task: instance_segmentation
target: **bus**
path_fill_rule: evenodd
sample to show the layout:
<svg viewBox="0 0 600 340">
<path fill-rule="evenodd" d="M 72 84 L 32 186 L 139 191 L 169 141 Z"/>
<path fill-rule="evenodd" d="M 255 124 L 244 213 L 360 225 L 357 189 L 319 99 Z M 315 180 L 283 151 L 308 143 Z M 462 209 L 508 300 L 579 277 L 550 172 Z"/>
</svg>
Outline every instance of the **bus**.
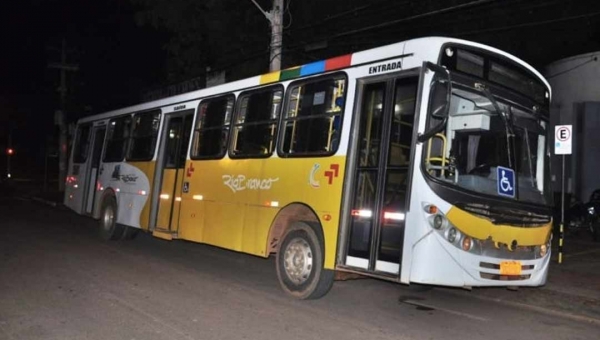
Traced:
<svg viewBox="0 0 600 340">
<path fill-rule="evenodd" d="M 166 240 L 183 239 L 267 258 L 275 254 L 276 273 L 283 291 L 300 300 L 323 297 L 333 285 L 336 270 L 404 283 L 458 287 L 507 286 L 537 286 L 545 284 L 549 266 L 552 217 L 549 175 L 549 107 L 551 91 L 547 81 L 532 67 L 508 53 L 477 43 L 444 37 L 427 37 L 396 43 L 82 118 L 77 123 L 68 171 L 64 204 L 75 212 L 98 220 L 100 235 L 107 240 L 130 238 L 141 230 Z"/>
</svg>

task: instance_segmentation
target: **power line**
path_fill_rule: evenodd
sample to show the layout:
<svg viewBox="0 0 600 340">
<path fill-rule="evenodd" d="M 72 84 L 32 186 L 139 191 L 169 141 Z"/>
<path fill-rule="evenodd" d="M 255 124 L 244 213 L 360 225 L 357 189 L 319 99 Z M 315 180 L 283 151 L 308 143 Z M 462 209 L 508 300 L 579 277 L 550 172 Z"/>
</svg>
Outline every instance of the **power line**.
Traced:
<svg viewBox="0 0 600 340">
<path fill-rule="evenodd" d="M 573 20 L 581 18 L 595 16 L 600 14 L 600 12 L 594 12 L 581 15 L 570 16 L 570 17 L 547 20 L 499 27 L 482 30 L 453 33 L 452 36 L 461 36 L 507 30 L 518 28 L 535 26 Z M 406 18 L 390 21 L 380 24 L 363 28 L 356 30 L 344 32 L 332 37 L 328 37 L 327 40 L 336 41 L 332 38 L 358 33 L 364 33 L 373 29 L 392 25 L 396 23 L 443 12 L 447 12 L 455 7 L 448 8 L 420 14 Z M 302 41 L 295 45 L 288 46 L 288 49 L 296 49 L 310 42 L 306 42 Z M 346 42 L 335 43 L 335 45 L 348 45 L 347 41 Z M 325 38 L 315 39 L 312 42 L 322 40 Z M 554 3 L 544 3 L 545 7 Z M 458 5 L 461 6 L 468 5 L 474 3 L 468 3 L 470 4 Z M 535 7 L 539 8 L 541 5 L 536 5 Z"/>
<path fill-rule="evenodd" d="M 470 35 L 484 33 L 494 32 L 526 27 L 536 26 L 554 23 L 574 20 L 587 17 L 591 17 L 595 16 L 600 15 L 600 11 L 596 11 L 598 12 L 594 12 L 581 15 L 572 16 L 564 18 L 547 20 L 535 22 L 531 22 L 515 25 L 499 27 L 481 30 L 472 31 L 458 34 L 459 35 Z"/>
<path fill-rule="evenodd" d="M 331 38 L 337 38 L 349 35 L 363 32 L 368 31 L 375 29 L 393 25 L 399 23 L 413 20 L 444 13 L 456 10 L 465 8 L 472 7 L 496 1 L 497 0 L 477 0 L 468 3 L 432 11 L 403 18 L 361 28 L 354 30 L 348 31 L 331 36 Z"/>
</svg>

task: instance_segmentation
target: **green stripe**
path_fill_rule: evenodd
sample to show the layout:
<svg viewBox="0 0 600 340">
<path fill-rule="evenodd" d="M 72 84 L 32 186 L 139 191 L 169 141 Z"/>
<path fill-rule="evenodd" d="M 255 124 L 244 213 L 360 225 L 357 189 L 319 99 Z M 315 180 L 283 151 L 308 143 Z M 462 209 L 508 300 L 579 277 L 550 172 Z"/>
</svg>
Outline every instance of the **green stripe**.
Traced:
<svg viewBox="0 0 600 340">
<path fill-rule="evenodd" d="M 280 81 L 296 78 L 300 76 L 300 72 L 301 68 L 295 68 L 293 69 L 282 70 L 281 72 L 280 79 Z"/>
</svg>

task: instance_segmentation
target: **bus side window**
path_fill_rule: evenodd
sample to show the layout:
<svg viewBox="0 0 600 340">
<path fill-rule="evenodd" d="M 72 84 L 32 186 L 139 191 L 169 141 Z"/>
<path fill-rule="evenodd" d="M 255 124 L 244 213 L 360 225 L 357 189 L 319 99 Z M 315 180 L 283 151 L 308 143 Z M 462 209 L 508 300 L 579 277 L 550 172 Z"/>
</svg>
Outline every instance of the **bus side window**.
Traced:
<svg viewBox="0 0 600 340">
<path fill-rule="evenodd" d="M 120 162 L 124 160 L 126 151 L 128 148 L 128 144 L 131 131 L 132 117 L 129 115 L 111 120 L 109 122 L 107 134 L 107 142 L 103 162 Z"/>
<path fill-rule="evenodd" d="M 283 124 L 284 128 L 283 135 L 283 143 L 280 150 L 283 155 L 291 156 L 320 155 L 332 155 L 338 148 L 345 92 L 346 80 L 342 74 L 334 77 L 307 82 L 292 86 L 286 107 Z"/>
<path fill-rule="evenodd" d="M 231 156 L 235 158 L 248 157 L 246 158 L 259 157 L 267 157 L 271 155 L 275 146 L 277 131 L 277 125 L 283 92 L 280 86 L 260 90 L 249 94 L 242 94 L 239 101 L 239 105 L 236 114 L 232 145 Z"/>
<path fill-rule="evenodd" d="M 78 164 L 85 163 L 87 159 L 89 151 L 90 139 L 90 133 L 91 125 L 87 124 L 85 125 L 80 125 L 78 128 L 74 147 L 73 156 L 73 162 Z"/>
<path fill-rule="evenodd" d="M 160 110 L 138 113 L 134 115 L 133 122 L 133 130 L 131 138 L 130 147 L 127 159 L 134 161 L 149 161 L 154 157 L 154 153 L 156 146 L 160 120 Z"/>
<path fill-rule="evenodd" d="M 192 146 L 191 159 L 217 159 L 222 158 L 225 154 L 229 133 L 229 126 L 234 105 L 235 100 L 233 95 L 227 95 L 225 96 L 209 99 L 201 102 L 198 109 L 198 116 L 196 126 L 194 132 L 194 140 Z"/>
</svg>

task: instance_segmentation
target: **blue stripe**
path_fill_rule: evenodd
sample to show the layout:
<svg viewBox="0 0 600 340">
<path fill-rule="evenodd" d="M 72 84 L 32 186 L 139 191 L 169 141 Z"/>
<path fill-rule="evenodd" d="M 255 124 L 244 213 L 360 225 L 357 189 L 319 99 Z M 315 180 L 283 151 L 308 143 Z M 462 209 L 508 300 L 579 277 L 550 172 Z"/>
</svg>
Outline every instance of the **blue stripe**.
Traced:
<svg viewBox="0 0 600 340">
<path fill-rule="evenodd" d="M 319 61 L 313 63 L 307 64 L 302 66 L 300 72 L 300 76 L 304 76 L 323 72 L 325 71 L 325 61 Z"/>
</svg>

